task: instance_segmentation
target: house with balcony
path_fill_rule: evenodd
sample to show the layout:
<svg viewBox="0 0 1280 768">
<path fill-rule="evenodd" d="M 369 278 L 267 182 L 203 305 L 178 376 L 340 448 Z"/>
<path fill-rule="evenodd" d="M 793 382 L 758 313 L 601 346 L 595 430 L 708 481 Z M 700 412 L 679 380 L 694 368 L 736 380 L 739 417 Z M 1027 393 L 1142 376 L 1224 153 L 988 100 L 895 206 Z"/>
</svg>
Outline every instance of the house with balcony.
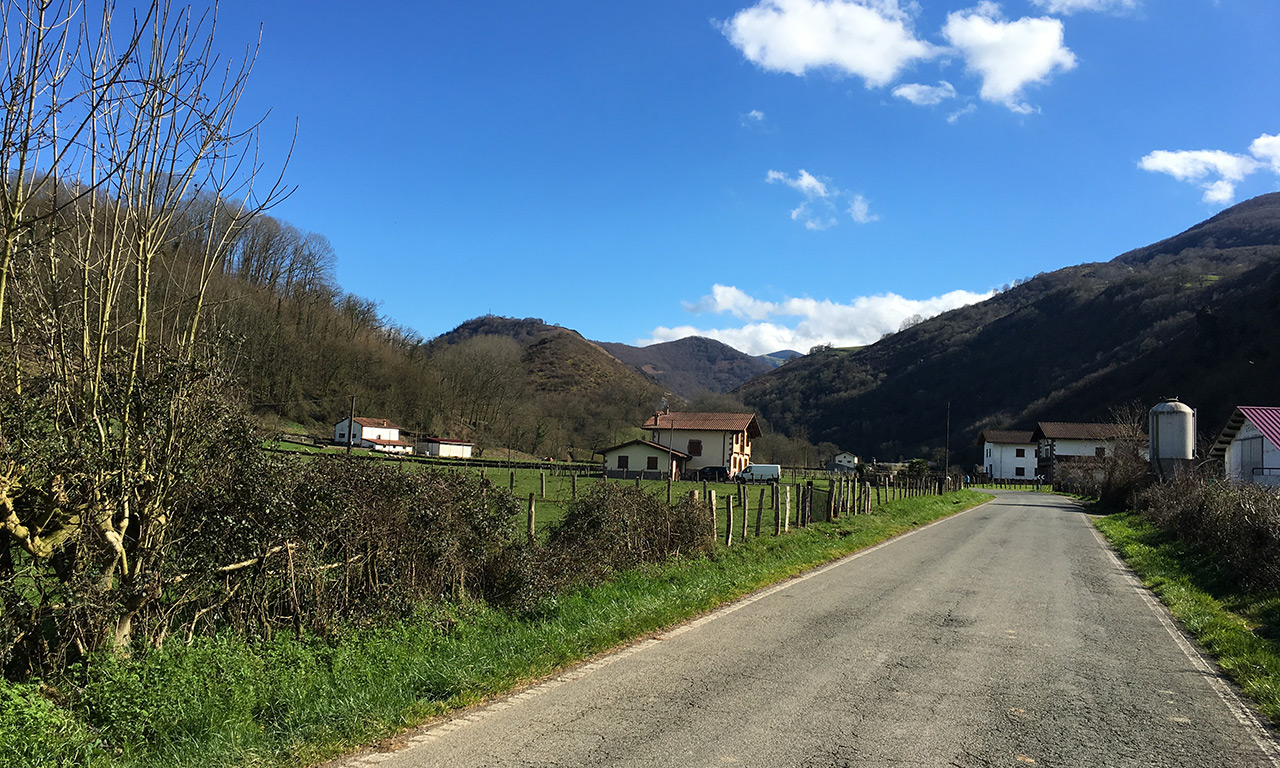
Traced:
<svg viewBox="0 0 1280 768">
<path fill-rule="evenodd" d="M 690 472 L 706 467 L 725 467 L 732 477 L 751 462 L 751 441 L 762 434 L 755 413 L 689 412 L 662 411 L 653 414 L 641 427 L 648 432 L 650 443 L 686 454 L 685 471 Z"/>
</svg>

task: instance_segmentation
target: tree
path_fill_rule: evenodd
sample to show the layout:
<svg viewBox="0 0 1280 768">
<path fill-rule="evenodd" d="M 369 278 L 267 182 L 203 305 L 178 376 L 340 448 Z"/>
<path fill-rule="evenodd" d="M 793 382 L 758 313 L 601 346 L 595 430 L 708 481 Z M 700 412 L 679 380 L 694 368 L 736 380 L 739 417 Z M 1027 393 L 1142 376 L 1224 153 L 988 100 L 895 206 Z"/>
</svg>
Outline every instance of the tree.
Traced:
<svg viewBox="0 0 1280 768">
<path fill-rule="evenodd" d="M 257 124 L 241 131 L 234 118 L 253 63 L 253 50 L 237 67 L 216 61 L 212 20 L 162 0 L 146 3 L 121 30 L 108 4 L 93 18 L 75 2 L 28 0 L 4 5 L 1 160 L 7 178 L 0 204 L 0 340 L 6 360 L 0 410 L 0 577 L 26 567 L 29 578 L 54 585 L 34 609 L 39 627 L 57 626 L 55 642 L 71 642 L 82 652 L 96 647 L 127 648 L 138 612 L 164 592 L 171 544 L 184 528 L 184 501 L 200 481 L 199 463 L 235 414 L 224 398 L 218 359 L 207 330 L 215 275 L 223 273 L 237 237 L 257 214 L 281 196 L 278 179 L 264 191 L 254 187 L 263 167 L 256 153 Z"/>
</svg>

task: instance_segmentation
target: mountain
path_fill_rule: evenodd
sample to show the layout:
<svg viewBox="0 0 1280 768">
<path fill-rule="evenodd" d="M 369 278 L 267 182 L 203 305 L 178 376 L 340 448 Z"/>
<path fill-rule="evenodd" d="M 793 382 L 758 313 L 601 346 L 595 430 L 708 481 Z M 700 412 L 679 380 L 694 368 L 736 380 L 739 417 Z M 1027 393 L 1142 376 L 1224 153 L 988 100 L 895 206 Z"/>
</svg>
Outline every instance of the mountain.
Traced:
<svg viewBox="0 0 1280 768">
<path fill-rule="evenodd" d="M 782 350 L 771 353 L 756 356 L 756 359 L 765 362 L 772 368 L 776 368 L 795 358 L 804 356 L 800 352 L 792 350 Z"/>
<path fill-rule="evenodd" d="M 694 336 L 674 341 L 639 347 L 618 343 L 600 342 L 600 346 L 617 358 L 683 398 L 690 399 L 705 391 L 720 393 L 729 392 L 753 378 L 769 371 L 775 366 L 768 362 L 752 357 L 716 340 Z"/>
<path fill-rule="evenodd" d="M 1280 380 L 1280 349 L 1268 334 L 1280 325 L 1280 193 L 1246 201 L 1173 237 L 1106 262 L 1080 265 L 1037 276 L 984 302 L 950 311 L 855 351 L 819 350 L 745 384 L 737 393 L 775 427 L 791 434 L 803 429 L 814 442 L 829 441 L 854 452 L 880 458 L 933 454 L 947 443 L 947 415 L 950 402 L 950 448 L 962 461 L 977 461 L 976 436 L 984 428 L 1030 428 L 1037 420 L 1080 421 L 1108 420 L 1114 410 L 1136 402 L 1146 408 L 1164 396 L 1177 396 L 1198 410 L 1202 438 L 1219 430 L 1234 405 L 1277 403 L 1274 381 Z"/>
</svg>

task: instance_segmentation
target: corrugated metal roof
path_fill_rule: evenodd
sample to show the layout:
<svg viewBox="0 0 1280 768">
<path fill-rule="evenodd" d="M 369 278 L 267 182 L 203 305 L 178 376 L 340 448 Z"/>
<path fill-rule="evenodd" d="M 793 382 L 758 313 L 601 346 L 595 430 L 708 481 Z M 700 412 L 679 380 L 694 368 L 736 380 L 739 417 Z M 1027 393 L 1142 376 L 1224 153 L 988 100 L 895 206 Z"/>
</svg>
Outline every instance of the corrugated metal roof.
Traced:
<svg viewBox="0 0 1280 768">
<path fill-rule="evenodd" d="M 669 413 L 656 413 L 644 423 L 643 428 L 665 430 L 671 429 L 686 430 L 727 431 L 733 432 L 746 431 L 750 437 L 759 437 L 761 433 L 754 413 L 735 413 L 671 412 Z"/>
<path fill-rule="evenodd" d="M 1260 406 L 1239 406 L 1238 410 L 1244 414 L 1248 419 L 1264 436 L 1274 447 L 1280 449 L 1280 407 Z"/>
<path fill-rule="evenodd" d="M 1033 431 L 1003 430 L 985 430 L 981 433 L 981 437 L 984 442 L 999 444 L 1031 444 L 1035 442 Z"/>
<path fill-rule="evenodd" d="M 1034 433 L 1034 439 L 1045 439 L 1110 440 L 1125 436 L 1129 428 L 1117 424 L 1094 423 L 1039 422 Z"/>
</svg>

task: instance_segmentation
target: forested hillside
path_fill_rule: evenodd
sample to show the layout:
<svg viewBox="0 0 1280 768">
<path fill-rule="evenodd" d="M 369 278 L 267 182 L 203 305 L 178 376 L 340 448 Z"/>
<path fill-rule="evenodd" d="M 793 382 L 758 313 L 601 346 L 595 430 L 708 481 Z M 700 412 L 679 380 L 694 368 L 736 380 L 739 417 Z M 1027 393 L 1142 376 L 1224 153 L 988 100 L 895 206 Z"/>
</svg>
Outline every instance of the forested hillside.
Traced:
<svg viewBox="0 0 1280 768">
<path fill-rule="evenodd" d="M 705 392 L 720 393 L 729 392 L 751 379 L 772 369 L 774 365 L 761 359 L 750 356 L 716 340 L 694 336 L 674 341 L 639 347 L 618 343 L 599 343 L 602 347 L 620 360 L 647 375 L 679 396 L 689 399 Z"/>
<path fill-rule="evenodd" d="M 1115 408 L 1137 401 L 1147 406 L 1163 396 L 1178 396 L 1199 410 L 1201 432 L 1218 429 L 1234 404 L 1276 402 L 1274 382 L 1280 377 L 1280 352 L 1269 335 L 1280 323 L 1280 193 L 1244 202 L 1177 236 L 1104 263 L 1085 264 L 1037 276 L 982 303 L 950 311 L 850 354 L 834 350 L 812 354 L 744 385 L 737 393 L 781 431 L 806 431 L 812 437 L 876 458 L 940 454 L 945 442 L 948 401 L 951 407 L 951 448 L 965 460 L 977 460 L 975 439 L 980 429 L 1028 426 L 1039 420 L 1106 420 Z"/>
</svg>

